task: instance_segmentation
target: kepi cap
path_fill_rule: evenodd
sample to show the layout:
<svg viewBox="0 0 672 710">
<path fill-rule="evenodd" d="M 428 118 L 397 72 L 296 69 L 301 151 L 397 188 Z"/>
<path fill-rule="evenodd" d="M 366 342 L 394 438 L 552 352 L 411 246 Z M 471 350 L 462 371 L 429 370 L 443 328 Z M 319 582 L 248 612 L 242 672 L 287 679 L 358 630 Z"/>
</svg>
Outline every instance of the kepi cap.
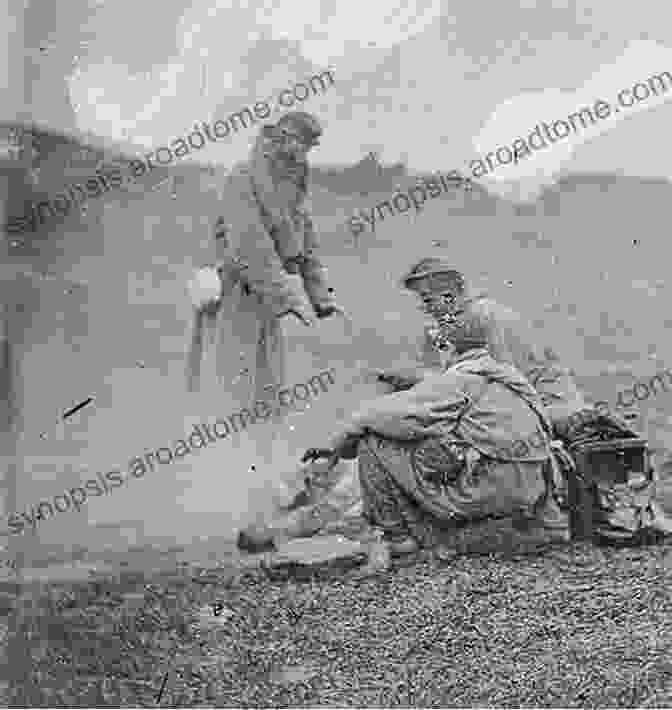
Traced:
<svg viewBox="0 0 672 710">
<path fill-rule="evenodd" d="M 323 129 L 320 123 L 316 117 L 306 112 L 298 111 L 294 111 L 286 114 L 279 119 L 274 127 L 280 129 L 290 126 L 298 132 L 306 144 L 311 145 L 317 144 L 319 137 L 323 134 Z"/>
<path fill-rule="evenodd" d="M 453 276 L 456 285 L 460 290 L 464 290 L 464 278 L 460 272 L 454 268 L 450 262 L 436 257 L 427 257 L 416 263 L 403 277 L 400 284 L 405 288 L 410 288 L 410 283 L 417 280 L 430 276 L 440 274 Z"/>
</svg>

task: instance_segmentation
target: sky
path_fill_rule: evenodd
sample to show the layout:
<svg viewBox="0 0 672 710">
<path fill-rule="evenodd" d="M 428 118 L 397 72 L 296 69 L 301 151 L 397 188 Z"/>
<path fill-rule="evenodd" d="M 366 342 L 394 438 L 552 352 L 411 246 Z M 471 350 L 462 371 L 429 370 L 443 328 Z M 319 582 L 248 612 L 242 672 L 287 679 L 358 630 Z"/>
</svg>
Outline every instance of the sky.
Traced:
<svg viewBox="0 0 672 710">
<path fill-rule="evenodd" d="M 465 169 L 486 145 L 493 151 L 506 136 L 527 135 L 542 116 L 563 117 L 573 97 L 612 97 L 614 89 L 672 68 L 672 6 L 653 0 L 622 4 L 611 0 L 469 0 L 337 0 L 230 1 L 226 0 L 72 0 L 33 22 L 33 38 L 48 30 L 52 40 L 51 57 L 35 75 L 33 109 L 36 119 L 56 129 L 85 131 L 114 142 L 153 149 L 187 134 L 194 123 L 224 117 L 328 68 L 334 71 L 335 86 L 298 106 L 317 114 L 326 128 L 321 146 L 314 152 L 314 163 L 350 163 L 375 150 L 383 163 L 403 161 L 414 171 Z M 507 193 L 512 184 L 536 186 L 554 181 L 563 171 L 616 172 L 620 174 L 671 178 L 671 148 L 665 132 L 672 116 L 670 100 L 660 100 L 592 135 L 538 157 L 518 174 L 503 168 L 489 179 L 489 188 Z M 246 156 L 255 130 L 251 128 L 234 133 L 228 141 L 191 154 L 201 161 L 230 165 Z M 75 123 L 63 106 L 63 89 L 53 74 L 64 71 L 68 75 L 67 100 L 75 108 Z M 56 0 L 39 0 L 47 6 Z"/>
</svg>

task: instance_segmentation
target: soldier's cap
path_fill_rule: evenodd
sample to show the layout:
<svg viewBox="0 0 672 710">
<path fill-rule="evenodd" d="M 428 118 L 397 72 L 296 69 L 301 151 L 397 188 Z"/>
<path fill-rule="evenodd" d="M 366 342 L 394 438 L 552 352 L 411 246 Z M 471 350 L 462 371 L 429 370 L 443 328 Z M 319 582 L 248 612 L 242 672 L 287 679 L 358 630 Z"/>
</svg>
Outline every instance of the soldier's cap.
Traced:
<svg viewBox="0 0 672 710">
<path fill-rule="evenodd" d="M 413 282 L 426 277 L 440 274 L 451 278 L 454 283 L 454 287 L 461 291 L 464 289 L 464 278 L 462 274 L 452 266 L 452 264 L 440 258 L 432 257 L 427 257 L 416 263 L 403 277 L 400 284 L 407 289 L 411 289 Z"/>
<path fill-rule="evenodd" d="M 290 127 L 298 133 L 306 144 L 312 146 L 318 144 L 318 140 L 323 132 L 322 126 L 316 117 L 306 112 L 294 111 L 286 114 L 279 119 L 276 124 L 270 124 L 264 127 L 266 134 L 272 136 L 276 136 L 281 134 L 282 130 Z"/>
</svg>

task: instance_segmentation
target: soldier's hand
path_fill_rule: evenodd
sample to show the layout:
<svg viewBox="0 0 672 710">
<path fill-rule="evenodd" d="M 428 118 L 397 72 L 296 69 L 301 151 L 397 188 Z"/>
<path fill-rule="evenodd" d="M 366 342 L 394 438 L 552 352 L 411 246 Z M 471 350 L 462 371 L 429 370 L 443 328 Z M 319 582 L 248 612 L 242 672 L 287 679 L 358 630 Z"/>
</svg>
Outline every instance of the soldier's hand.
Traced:
<svg viewBox="0 0 672 710">
<path fill-rule="evenodd" d="M 339 315 L 345 319 L 351 321 L 349 314 L 340 306 L 336 304 L 334 304 L 321 308 L 317 310 L 317 317 L 321 319 L 335 315 Z"/>
<path fill-rule="evenodd" d="M 229 244 L 228 235 L 231 229 L 230 225 L 226 222 L 224 218 L 220 216 L 217 220 L 215 226 L 215 240 L 222 241 L 224 246 L 228 248 Z"/>
<path fill-rule="evenodd" d="M 321 458 L 332 459 L 334 452 L 332 449 L 322 448 L 308 448 L 301 458 L 301 463 L 313 462 Z"/>
<path fill-rule="evenodd" d="M 316 323 L 315 318 L 308 314 L 307 313 L 295 310 L 291 310 L 285 315 L 292 315 L 297 318 L 300 322 L 309 327 L 314 326 Z"/>
<path fill-rule="evenodd" d="M 377 381 L 390 386 L 396 391 L 402 391 L 411 388 L 420 382 L 423 378 L 424 373 L 421 368 L 411 367 L 406 368 L 400 368 L 396 370 L 375 370 L 371 372 L 371 376 L 375 377 Z"/>
</svg>

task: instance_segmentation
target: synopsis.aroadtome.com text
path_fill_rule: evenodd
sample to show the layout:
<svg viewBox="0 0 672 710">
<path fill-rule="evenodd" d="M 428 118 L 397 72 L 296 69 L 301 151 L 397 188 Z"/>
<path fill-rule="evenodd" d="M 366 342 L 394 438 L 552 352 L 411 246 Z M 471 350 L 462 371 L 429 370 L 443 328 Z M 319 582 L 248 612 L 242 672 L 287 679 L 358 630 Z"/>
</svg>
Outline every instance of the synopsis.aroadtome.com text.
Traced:
<svg viewBox="0 0 672 710">
<path fill-rule="evenodd" d="M 247 106 L 223 119 L 217 119 L 211 125 L 204 121 L 196 122 L 192 131 L 166 145 L 145 153 L 144 159 L 130 159 L 127 166 L 129 174 L 124 175 L 118 165 L 104 166 L 83 182 L 70 185 L 50 199 L 33 204 L 22 217 L 12 217 L 8 219 L 6 229 L 9 235 L 18 235 L 27 232 L 33 232 L 49 218 L 65 217 L 75 208 L 114 189 L 119 189 L 125 184 L 134 183 L 157 167 L 166 167 L 211 143 L 226 140 L 243 128 L 269 118 L 274 111 L 267 101 L 257 101 L 252 110 Z M 334 85 L 334 71 L 326 70 L 279 92 L 276 109 L 287 110 Z M 306 89 L 299 94 L 299 88 Z M 324 77 L 329 78 L 328 86 Z"/>
<path fill-rule="evenodd" d="M 258 400 L 249 408 L 244 408 L 226 418 L 217 419 L 214 423 L 194 425 L 191 433 L 170 446 L 162 447 L 131 459 L 128 466 L 129 474 L 134 478 L 143 478 L 146 473 L 155 471 L 155 466 L 169 464 L 213 443 L 226 438 L 233 432 L 237 434 L 246 429 L 249 425 L 267 421 L 274 412 L 271 400 Z M 14 513 L 7 518 L 11 534 L 21 534 L 28 526 L 36 528 L 38 521 L 42 521 L 58 512 L 65 512 L 71 509 L 71 502 L 74 509 L 78 512 L 89 496 L 102 496 L 123 485 L 130 478 L 119 470 L 113 470 L 104 474 L 99 472 L 96 478 L 92 478 L 60 495 L 54 496 L 53 502 L 41 501 L 22 514 Z M 335 384 L 332 368 L 313 376 L 304 383 L 278 389 L 273 396 L 279 406 L 275 408 L 275 413 L 279 413 L 281 407 L 292 407 L 296 400 L 306 401 L 328 390 L 327 382 Z M 59 501 L 66 507 L 60 508 Z"/>
</svg>

